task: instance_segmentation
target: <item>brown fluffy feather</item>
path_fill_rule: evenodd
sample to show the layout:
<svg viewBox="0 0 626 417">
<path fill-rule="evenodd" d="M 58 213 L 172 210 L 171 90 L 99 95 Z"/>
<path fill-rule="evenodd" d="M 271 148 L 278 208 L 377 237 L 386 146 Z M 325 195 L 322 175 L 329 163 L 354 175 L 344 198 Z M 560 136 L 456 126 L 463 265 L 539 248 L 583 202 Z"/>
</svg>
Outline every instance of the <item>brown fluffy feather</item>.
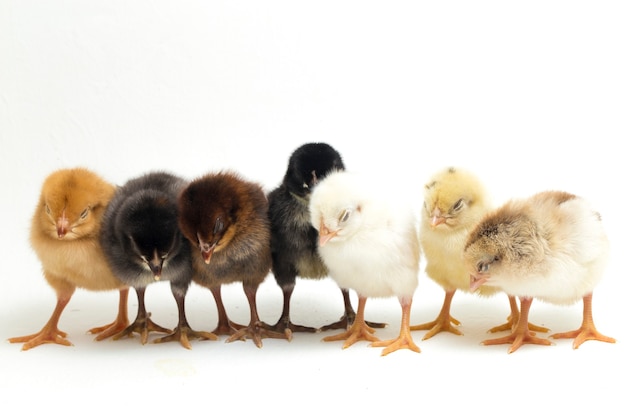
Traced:
<svg viewBox="0 0 626 417">
<path fill-rule="evenodd" d="M 53 343 L 70 345 L 64 334 L 56 328 L 60 315 L 77 287 L 93 291 L 120 290 L 120 307 L 117 320 L 110 325 L 99 328 L 91 329 L 91 333 L 100 333 L 98 340 L 111 336 L 128 323 L 126 312 L 126 300 L 128 289 L 114 276 L 105 260 L 98 238 L 103 213 L 115 190 L 113 186 L 94 173 L 84 168 L 58 170 L 49 175 L 43 183 L 39 200 L 32 218 L 30 237 L 31 245 L 41 261 L 44 277 L 57 294 L 57 307 L 48 324 L 37 334 L 9 339 L 12 343 L 26 342 L 23 349 L 29 349 L 43 343 Z"/>
<path fill-rule="evenodd" d="M 191 182 L 179 197 L 180 225 L 182 232 L 194 247 L 192 253 L 194 268 L 194 282 L 211 290 L 215 298 L 219 316 L 218 328 L 213 333 L 220 334 L 228 333 L 232 335 L 228 341 L 252 337 L 257 345 L 261 346 L 261 337 L 285 337 L 282 333 L 266 332 L 259 319 L 256 310 L 256 291 L 269 273 L 271 265 L 269 217 L 267 213 L 268 205 L 265 194 L 259 184 L 245 180 L 233 172 L 220 172 L 208 174 Z M 221 299 L 220 290 L 221 285 L 242 281 L 251 309 L 251 321 L 248 328 L 229 322 Z"/>
</svg>

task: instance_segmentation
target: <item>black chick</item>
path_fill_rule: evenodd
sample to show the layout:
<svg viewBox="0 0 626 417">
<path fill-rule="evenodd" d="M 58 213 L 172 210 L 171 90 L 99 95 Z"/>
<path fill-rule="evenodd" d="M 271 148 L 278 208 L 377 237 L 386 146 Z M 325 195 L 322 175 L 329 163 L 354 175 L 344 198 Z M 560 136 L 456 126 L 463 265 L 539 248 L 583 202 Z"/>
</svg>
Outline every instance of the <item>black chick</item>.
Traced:
<svg viewBox="0 0 626 417">
<path fill-rule="evenodd" d="M 154 342 L 177 340 L 186 348 L 191 349 L 189 338 L 211 339 L 216 340 L 216 336 L 206 332 L 195 332 L 189 327 L 185 312 L 185 296 L 192 279 L 191 253 L 189 244 L 180 231 L 178 224 L 177 197 L 186 184 L 183 179 L 164 172 L 153 172 L 130 180 L 117 190 L 104 215 L 101 237 L 101 243 L 106 257 L 113 271 L 122 282 L 136 289 L 138 300 L 138 310 L 136 320 L 123 331 L 114 336 L 114 340 L 131 335 L 135 332 L 140 333 L 142 345 L 146 343 L 150 330 L 171 334 Z M 178 306 L 179 320 L 176 330 L 172 332 L 154 323 L 147 312 L 144 301 L 146 286 L 162 279 L 170 281 L 171 290 Z"/>
<path fill-rule="evenodd" d="M 193 277 L 194 282 L 209 289 L 215 298 L 218 311 L 218 324 L 213 334 L 230 334 L 227 342 L 252 338 L 258 347 L 262 347 L 261 339 L 265 337 L 286 338 L 284 334 L 268 330 L 266 324 L 260 321 L 256 303 L 256 294 L 259 286 L 269 273 L 271 265 L 270 241 L 270 231 L 267 213 L 267 199 L 259 184 L 245 180 L 233 172 L 221 172 L 208 174 L 191 182 L 182 192 L 179 198 L 180 227 L 185 237 L 193 244 L 192 255 L 194 272 Z M 221 297 L 221 285 L 241 282 L 250 307 L 250 322 L 247 327 L 231 322 L 228 318 Z"/>
<path fill-rule="evenodd" d="M 290 320 L 290 302 L 297 278 L 320 279 L 328 277 L 328 270 L 318 253 L 318 231 L 310 224 L 309 201 L 312 190 L 318 182 L 331 172 L 346 170 L 342 158 L 338 151 L 327 143 L 306 143 L 298 148 L 291 154 L 282 183 L 268 194 L 271 234 L 272 272 L 283 293 L 283 307 L 282 314 L 275 325 L 270 328 L 276 331 L 288 333 L 293 331 L 314 332 L 319 329 L 295 324 Z M 354 321 L 355 313 L 350 301 L 348 289 L 342 289 L 345 313 L 338 322 L 323 326 L 321 330 L 346 328 Z M 368 323 L 372 327 L 384 327 L 384 324 Z"/>
</svg>

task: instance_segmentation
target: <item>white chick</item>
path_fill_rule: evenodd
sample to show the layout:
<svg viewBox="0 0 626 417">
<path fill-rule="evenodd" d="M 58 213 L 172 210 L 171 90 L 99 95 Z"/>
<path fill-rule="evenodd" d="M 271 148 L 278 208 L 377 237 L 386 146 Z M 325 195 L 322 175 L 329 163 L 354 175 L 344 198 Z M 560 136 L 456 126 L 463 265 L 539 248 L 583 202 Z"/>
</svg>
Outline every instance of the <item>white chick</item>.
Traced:
<svg viewBox="0 0 626 417">
<path fill-rule="evenodd" d="M 583 320 L 580 328 L 570 332 L 553 334 L 552 338 L 574 338 L 573 345 L 574 350 L 587 340 L 596 340 L 613 343 L 615 339 L 602 335 L 596 330 L 592 317 L 592 292 L 602 277 L 609 251 L 609 243 L 602 226 L 601 217 L 585 199 L 568 193 L 556 191 L 545 191 L 526 199 L 512 200 L 485 217 L 469 236 L 464 253 L 466 263 L 470 271 L 471 291 L 484 286 L 497 286 L 510 295 L 519 297 L 521 301 L 521 311 L 519 321 L 509 336 L 483 341 L 484 345 L 491 345 L 511 343 L 510 354 L 524 344 L 551 345 L 549 340 L 537 337 L 528 328 L 529 309 L 534 298 L 558 305 L 568 305 L 583 299 Z"/>
<path fill-rule="evenodd" d="M 420 252 L 415 212 L 409 205 L 397 204 L 394 196 L 377 189 L 368 181 L 355 173 L 335 172 L 328 175 L 314 188 L 310 202 L 311 223 L 319 232 L 319 253 L 329 270 L 330 275 L 341 288 L 350 288 L 356 291 L 359 302 L 355 320 L 346 332 L 324 338 L 324 341 L 346 340 L 342 347 L 346 348 L 361 340 L 371 341 L 374 347 L 385 347 L 381 355 L 386 355 L 399 349 L 406 348 L 416 352 L 421 352 L 410 334 L 410 313 L 413 296 L 418 284 Z M 364 322 L 365 301 L 371 297 L 386 297 L 397 296 L 402 309 L 401 331 L 397 339 L 381 341 L 373 335 L 374 330 Z"/>
<path fill-rule="evenodd" d="M 472 229 L 492 207 L 487 191 L 478 177 L 469 171 L 455 167 L 449 167 L 435 173 L 428 181 L 424 189 L 424 199 L 420 227 L 420 242 L 426 261 L 425 273 L 434 281 L 444 289 L 446 295 L 438 317 L 434 321 L 412 326 L 410 330 L 429 330 L 422 339 L 426 340 L 439 333 L 445 331 L 458 335 L 463 334 L 454 326 L 461 323 L 451 316 L 451 304 L 457 290 L 469 292 L 470 288 L 465 265 L 462 255 L 467 238 Z M 510 329 L 520 316 L 515 297 L 509 297 L 511 312 L 508 322 L 489 330 L 493 332 Z M 500 291 L 494 287 L 482 287 L 476 292 L 482 296 L 490 296 Z M 547 331 L 548 329 L 532 325 L 533 331 Z"/>
</svg>

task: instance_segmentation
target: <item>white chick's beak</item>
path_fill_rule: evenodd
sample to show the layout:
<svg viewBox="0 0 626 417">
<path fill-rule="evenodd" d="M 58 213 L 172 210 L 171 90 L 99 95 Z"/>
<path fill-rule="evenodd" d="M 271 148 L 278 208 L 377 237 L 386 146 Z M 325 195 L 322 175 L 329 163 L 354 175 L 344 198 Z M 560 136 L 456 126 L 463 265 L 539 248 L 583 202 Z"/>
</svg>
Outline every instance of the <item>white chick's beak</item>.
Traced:
<svg viewBox="0 0 626 417">
<path fill-rule="evenodd" d="M 483 275 L 475 276 L 477 275 L 470 274 L 470 292 L 475 292 L 479 287 L 483 285 L 488 281 L 488 277 Z"/>
<path fill-rule="evenodd" d="M 319 233 L 319 246 L 321 247 L 323 246 L 334 237 L 338 234 L 338 230 L 332 231 L 327 227 L 322 222 L 320 226 Z"/>
<path fill-rule="evenodd" d="M 442 216 L 441 212 L 438 208 L 433 211 L 433 212 L 430 219 L 430 225 L 433 229 L 434 228 L 441 224 L 446 222 L 446 217 Z"/>
</svg>

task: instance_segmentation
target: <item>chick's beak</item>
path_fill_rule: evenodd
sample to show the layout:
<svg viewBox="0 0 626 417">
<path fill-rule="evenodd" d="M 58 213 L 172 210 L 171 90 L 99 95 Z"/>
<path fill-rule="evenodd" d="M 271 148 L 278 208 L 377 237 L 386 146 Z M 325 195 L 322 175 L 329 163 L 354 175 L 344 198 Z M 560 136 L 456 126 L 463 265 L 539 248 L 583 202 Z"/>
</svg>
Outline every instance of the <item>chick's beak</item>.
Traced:
<svg viewBox="0 0 626 417">
<path fill-rule="evenodd" d="M 66 216 L 65 211 L 63 211 L 62 215 L 58 219 L 56 224 L 57 234 L 59 239 L 60 239 L 64 238 L 68 231 L 69 227 L 69 221 Z"/>
<path fill-rule="evenodd" d="M 210 244 L 206 242 L 205 242 L 201 239 L 199 234 L 197 234 L 199 248 L 202 254 L 205 264 L 209 264 L 215 248 L 217 243 Z"/>
<path fill-rule="evenodd" d="M 155 281 L 159 281 L 161 277 L 162 273 L 163 264 L 163 260 L 155 253 L 154 257 L 153 258 L 149 263 L 148 261 L 148 265 L 154 276 Z"/>
<path fill-rule="evenodd" d="M 434 228 L 441 224 L 446 222 L 446 218 L 442 215 L 440 210 L 436 208 L 433 212 L 430 219 L 430 225 L 433 229 Z"/>
<path fill-rule="evenodd" d="M 319 247 L 323 246 L 334 237 L 338 234 L 338 230 L 332 231 L 328 228 L 322 222 L 320 226 L 319 233 Z"/>
<path fill-rule="evenodd" d="M 475 292 L 479 287 L 483 285 L 488 281 L 488 277 L 483 275 L 477 274 L 479 275 L 470 274 L 470 292 Z"/>
</svg>

